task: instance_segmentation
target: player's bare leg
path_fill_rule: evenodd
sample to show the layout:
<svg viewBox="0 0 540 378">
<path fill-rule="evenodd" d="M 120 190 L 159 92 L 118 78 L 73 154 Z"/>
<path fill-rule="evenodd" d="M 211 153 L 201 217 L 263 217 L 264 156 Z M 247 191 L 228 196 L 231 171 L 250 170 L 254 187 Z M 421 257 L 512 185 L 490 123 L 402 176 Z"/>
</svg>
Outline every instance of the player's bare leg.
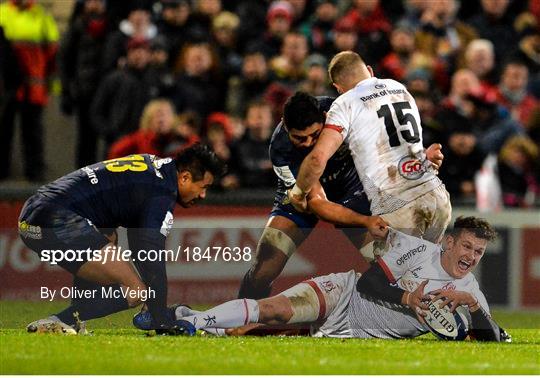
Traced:
<svg viewBox="0 0 540 378">
<path fill-rule="evenodd" d="M 130 307 L 134 307 L 141 304 L 143 298 L 135 294 L 146 290 L 146 286 L 141 280 L 133 265 L 127 261 L 108 261 L 104 263 L 100 261 L 89 261 L 82 265 L 76 275 L 83 279 L 103 285 L 107 285 L 118 284 L 131 291 L 134 295 L 131 295 L 126 298 Z M 109 243 L 104 249 L 111 245 Z"/>
<path fill-rule="evenodd" d="M 77 324 L 89 318 L 101 317 L 141 304 L 143 299 L 139 294 L 145 291 L 146 287 L 129 261 L 112 261 L 103 262 L 99 261 L 88 261 L 81 266 L 76 275 L 74 286 L 90 285 L 89 288 L 99 290 L 99 292 L 95 292 L 96 298 L 79 300 L 58 314 L 32 322 L 27 327 L 28 332 L 45 332 L 71 334 L 76 334 L 78 330 Z M 121 285 L 126 290 L 130 290 L 132 294 L 125 298 L 109 299 L 101 298 L 101 287 L 92 283 L 105 286 L 112 285 Z M 106 250 L 114 247 L 114 241 L 102 247 L 103 256 Z M 102 306 L 96 306 L 96 301 L 101 300 L 102 304 Z"/>
<path fill-rule="evenodd" d="M 253 265 L 245 275 L 241 284 L 238 297 L 256 299 L 268 297 L 270 294 L 273 281 L 279 276 L 286 264 L 289 258 L 296 250 L 297 246 L 301 244 L 307 236 L 294 222 L 287 218 L 282 216 L 275 216 L 269 219 L 262 236 L 257 247 L 256 257 Z"/>
</svg>

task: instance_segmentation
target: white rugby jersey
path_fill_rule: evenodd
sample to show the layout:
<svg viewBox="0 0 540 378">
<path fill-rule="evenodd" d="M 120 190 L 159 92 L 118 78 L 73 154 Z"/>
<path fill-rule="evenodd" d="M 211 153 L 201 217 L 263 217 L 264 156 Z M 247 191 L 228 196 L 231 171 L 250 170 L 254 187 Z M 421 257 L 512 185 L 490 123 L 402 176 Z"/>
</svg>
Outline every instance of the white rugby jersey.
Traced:
<svg viewBox="0 0 540 378">
<path fill-rule="evenodd" d="M 341 133 L 352 154 L 356 169 L 361 179 L 367 195 L 371 202 L 372 214 L 383 214 L 392 212 L 439 186 L 441 182 L 435 174 L 423 151 L 421 122 L 418 110 L 414 99 L 402 84 L 393 80 L 373 77 L 362 81 L 355 87 L 336 99 L 328 112 L 325 127 L 333 129 Z"/>
<path fill-rule="evenodd" d="M 414 291 L 425 279 L 429 280 L 425 288 L 425 292 L 441 289 L 445 289 L 469 292 L 475 296 L 485 311 L 489 313 L 489 308 L 485 298 L 474 275 L 470 272 L 460 279 L 453 278 L 443 268 L 441 264 L 442 249 L 440 245 L 400 232 L 390 228 L 387 238 L 387 251 L 378 261 L 389 279 L 403 289 L 409 291 Z"/>
<path fill-rule="evenodd" d="M 441 255 L 442 251 L 440 246 L 424 240 L 390 229 L 387 239 L 388 250 L 378 261 L 390 280 L 404 290 L 413 291 L 425 280 L 429 280 L 425 288 L 425 293 L 438 289 L 445 289 L 469 292 L 475 296 L 484 310 L 489 314 L 489 306 L 473 274 L 469 273 L 461 279 L 456 279 L 447 274 L 441 264 Z M 354 290 L 348 308 L 348 318 L 351 337 L 366 338 L 400 338 L 415 337 L 429 331 L 427 328 L 418 321 L 412 310 L 405 306 L 393 304 L 367 297 Z"/>
</svg>

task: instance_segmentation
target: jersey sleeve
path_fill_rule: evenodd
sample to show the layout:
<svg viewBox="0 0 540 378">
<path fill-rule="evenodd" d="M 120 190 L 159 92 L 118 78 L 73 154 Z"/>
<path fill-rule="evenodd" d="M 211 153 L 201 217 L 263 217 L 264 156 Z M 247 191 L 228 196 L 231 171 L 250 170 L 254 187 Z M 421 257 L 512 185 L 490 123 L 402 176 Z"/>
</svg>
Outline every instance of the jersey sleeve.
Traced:
<svg viewBox="0 0 540 378">
<path fill-rule="evenodd" d="M 334 130 L 340 133 L 344 140 L 347 136 L 351 125 L 349 112 L 347 110 L 347 106 L 343 99 L 344 98 L 338 98 L 331 106 L 327 114 L 326 120 L 324 128 Z"/>
<path fill-rule="evenodd" d="M 280 180 L 284 183 L 286 187 L 291 187 L 295 184 L 298 171 L 298 167 L 295 167 L 291 160 L 290 142 L 281 122 L 277 127 L 270 144 L 269 151 L 270 159 L 272 163 L 274 172 Z"/>
<path fill-rule="evenodd" d="M 377 261 L 391 282 L 395 282 L 407 272 L 419 266 L 429 258 L 427 251 L 427 242 L 421 239 L 403 233 L 390 228 L 386 241 L 385 254 L 380 258 Z"/>
</svg>

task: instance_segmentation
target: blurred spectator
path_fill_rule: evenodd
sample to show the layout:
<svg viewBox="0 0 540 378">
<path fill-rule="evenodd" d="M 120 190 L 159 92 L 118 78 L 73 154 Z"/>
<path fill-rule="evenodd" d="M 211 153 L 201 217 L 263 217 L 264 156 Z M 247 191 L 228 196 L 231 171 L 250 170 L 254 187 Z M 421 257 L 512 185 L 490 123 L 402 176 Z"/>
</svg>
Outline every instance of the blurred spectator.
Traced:
<svg viewBox="0 0 540 378">
<path fill-rule="evenodd" d="M 297 85 L 304 77 L 305 73 L 304 66 L 304 62 L 307 57 L 308 49 L 306 37 L 302 34 L 295 32 L 290 32 L 284 37 L 281 49 L 281 54 L 270 61 L 270 66 L 277 78 L 285 84 L 292 86 Z"/>
<path fill-rule="evenodd" d="M 330 85 L 327 70 L 327 61 L 325 57 L 319 54 L 311 54 L 306 60 L 304 65 L 306 72 L 306 79 L 299 84 L 298 90 L 305 92 L 313 96 L 336 96 L 336 93 Z"/>
<path fill-rule="evenodd" d="M 176 89 L 172 98 L 177 110 L 181 112 L 188 111 L 194 111 L 201 119 L 205 119 L 211 112 L 222 110 L 224 103 L 225 90 L 218 71 L 219 63 L 216 56 L 212 52 L 209 43 L 194 43 L 185 46 L 178 62 L 179 74 L 177 78 Z"/>
<path fill-rule="evenodd" d="M 391 33 L 390 42 L 392 51 L 383 58 L 379 66 L 379 71 L 381 72 L 381 76 L 391 78 L 400 81 L 404 80 L 409 68 L 411 58 L 415 50 L 414 30 L 405 25 L 398 25 Z"/>
<path fill-rule="evenodd" d="M 421 25 L 421 17 L 425 10 L 428 5 L 429 0 L 404 0 L 404 14 L 398 23 L 403 23 L 407 24 L 414 29 L 418 29 Z"/>
<path fill-rule="evenodd" d="M 294 24 L 293 24 L 295 28 L 297 27 L 308 19 L 309 15 L 308 11 L 310 10 L 307 6 L 307 0 L 285 0 L 292 6 L 294 18 Z"/>
<path fill-rule="evenodd" d="M 193 11 L 190 15 L 189 20 L 188 19 L 191 38 L 191 42 L 206 42 L 210 41 L 211 37 L 212 24 L 213 20 L 222 10 L 222 4 L 221 0 L 192 0 L 193 7 Z"/>
<path fill-rule="evenodd" d="M 194 134 L 187 133 L 179 127 L 179 120 L 177 119 L 171 102 L 163 99 L 157 99 L 149 102 L 145 107 L 142 114 L 140 122 L 139 130 L 124 136 L 115 142 L 108 151 L 108 159 L 113 159 L 132 154 L 139 154 L 146 153 L 164 157 L 169 156 L 173 156 L 182 148 L 186 147 L 199 141 L 199 138 Z"/>
<path fill-rule="evenodd" d="M 130 40 L 145 40 L 149 42 L 158 35 L 158 29 L 151 21 L 150 12 L 146 3 L 140 0 L 134 1 L 127 19 L 120 22 L 118 30 L 112 32 L 107 39 L 103 55 L 102 68 L 105 74 L 123 65 L 119 58 L 125 57 L 127 52 L 127 45 Z"/>
<path fill-rule="evenodd" d="M 445 138 L 443 127 L 435 117 L 437 100 L 430 91 L 418 91 L 410 90 L 411 95 L 414 97 L 418 108 L 422 125 L 422 138 L 424 146 L 428 146 L 434 143 L 444 144 Z"/>
<path fill-rule="evenodd" d="M 236 117 L 240 117 L 244 115 L 246 110 L 246 106 L 249 101 L 254 99 L 261 98 L 274 79 L 273 73 L 269 69 L 265 56 L 259 51 L 248 52 L 243 56 L 242 70 L 240 75 L 231 77 L 228 84 L 227 107 L 227 111 Z"/>
<path fill-rule="evenodd" d="M 338 9 L 336 5 L 336 0 L 317 0 L 314 14 L 306 22 L 301 25 L 300 30 L 308 39 L 311 52 L 318 52 L 323 54 L 331 48 L 332 40 L 332 30 L 335 22 L 338 16 Z"/>
<path fill-rule="evenodd" d="M 291 29 L 294 16 L 294 11 L 291 5 L 287 1 L 282 0 L 271 3 L 268 9 L 266 19 L 268 27 L 260 42 L 259 39 L 253 40 L 249 44 L 252 49 L 256 46 L 263 52 L 268 59 L 279 54 L 282 45 L 283 39 Z"/>
<path fill-rule="evenodd" d="M 515 53 L 516 59 L 524 62 L 527 66 L 531 74 L 537 77 L 540 73 L 540 32 L 533 30 L 527 30 L 524 35 L 522 39 L 520 40 L 518 49 Z"/>
<path fill-rule="evenodd" d="M 329 60 L 336 54 L 341 51 L 348 51 L 346 50 L 357 51 L 358 49 L 358 35 L 356 31 L 356 27 L 352 21 L 343 18 L 338 20 L 335 24 L 333 31 L 333 43 L 329 48 L 324 54 Z"/>
<path fill-rule="evenodd" d="M 258 101 L 249 104 L 247 110 L 245 120 L 246 131 L 243 137 L 233 145 L 232 152 L 231 167 L 232 171 L 238 178 L 242 187 L 252 188 L 259 187 L 271 187 L 275 184 L 275 180 L 271 160 L 270 162 L 268 151 L 273 125 L 272 111 L 270 106 L 264 102 Z"/>
<path fill-rule="evenodd" d="M 452 72 L 457 66 L 464 66 L 464 51 L 469 42 L 476 38 L 476 34 L 472 28 L 466 24 L 456 19 L 456 14 L 458 10 L 459 4 L 456 0 L 439 0 L 437 1 L 429 1 L 421 17 L 421 26 L 416 35 L 416 45 L 420 51 L 434 58 L 442 59 L 445 63 L 447 72 Z"/>
<path fill-rule="evenodd" d="M 82 167 L 96 162 L 97 134 L 91 123 L 90 107 L 102 75 L 100 67 L 108 26 L 105 14 L 105 0 L 85 0 L 84 5 L 79 14 L 69 26 L 62 39 L 59 52 L 59 65 L 62 88 L 61 109 L 64 114 L 71 115 L 76 110 L 78 131 L 77 135 L 76 156 L 76 167 Z"/>
<path fill-rule="evenodd" d="M 262 38 L 266 31 L 267 21 L 266 22 L 268 4 L 264 1 L 258 1 L 244 0 L 237 3 L 234 14 L 235 12 L 241 21 L 238 32 L 238 46 L 241 52 L 245 52 L 250 41 L 255 44 Z"/>
<path fill-rule="evenodd" d="M 484 152 L 497 154 L 507 139 L 514 135 L 522 132 L 521 125 L 514 120 L 512 118 L 506 109 L 500 107 L 490 95 L 481 94 L 469 94 L 466 99 L 467 104 L 466 108 L 470 110 L 470 118 L 476 134 L 479 139 L 479 144 Z"/>
<path fill-rule="evenodd" d="M 414 91 L 424 93 L 430 93 L 431 97 L 438 98 L 438 92 L 432 88 L 432 79 L 431 74 L 428 70 L 420 68 L 409 70 L 405 79 L 406 86 L 409 91 Z"/>
<path fill-rule="evenodd" d="M 262 98 L 270 105 L 272 113 L 272 118 L 275 120 L 279 120 L 282 114 L 283 108 L 287 100 L 293 93 L 292 89 L 288 86 L 278 82 L 274 82 L 269 85 Z"/>
<path fill-rule="evenodd" d="M 11 145 L 15 127 L 15 116 L 19 114 L 21 127 L 25 165 L 25 176 L 32 181 L 43 181 L 44 177 L 45 164 L 43 154 L 43 128 L 42 121 L 43 109 L 48 99 L 48 92 L 47 83 L 49 76 L 54 70 L 54 64 L 59 36 L 56 24 L 51 15 L 40 5 L 31 0 L 14 0 L 0 4 L 0 26 L 3 30 L 6 39 L 11 45 L 18 64 L 18 71 L 21 76 L 15 96 L 11 95 L 5 101 L 1 110 L 0 119 L 0 146 L 2 162 L 0 170 L 0 179 L 5 179 L 10 175 L 11 155 Z"/>
<path fill-rule="evenodd" d="M 464 101 L 470 93 L 478 93 L 482 91 L 480 82 L 476 75 L 471 70 L 465 69 L 460 69 L 452 76 L 450 93 L 443 103 L 443 107 L 452 108 L 463 114 L 471 112 L 465 107 Z"/>
<path fill-rule="evenodd" d="M 157 25 L 158 29 L 160 35 L 164 36 L 167 43 L 169 57 L 171 65 L 175 62 L 181 49 L 183 44 L 190 38 L 190 34 L 188 22 L 191 10 L 189 0 L 162 0 L 157 3 L 159 17 Z"/>
<path fill-rule="evenodd" d="M 239 55 L 236 42 L 237 40 L 237 32 L 240 22 L 239 18 L 233 13 L 225 11 L 217 15 L 214 19 L 212 25 L 212 31 L 215 44 L 221 65 L 222 72 L 225 77 L 229 77 L 233 75 L 239 74 L 242 64 L 242 57 Z"/>
<path fill-rule="evenodd" d="M 118 138 L 137 129 L 142 111 L 147 102 L 151 100 L 152 93 L 157 93 L 157 80 L 148 67 L 151 59 L 151 53 L 149 43 L 145 40 L 135 39 L 128 42 L 127 61 L 125 67 L 117 69 L 106 76 L 99 86 L 91 107 L 91 115 L 93 124 L 99 135 L 104 138 L 108 146 Z"/>
<path fill-rule="evenodd" d="M 517 38 L 517 34 L 513 27 L 513 17 L 506 13 L 511 0 L 481 0 L 482 12 L 472 17 L 468 22 L 476 31 L 479 36 L 489 40 L 494 44 L 497 61 L 501 61 L 510 52 L 514 50 Z"/>
<path fill-rule="evenodd" d="M 525 136 L 514 136 L 505 143 L 499 155 L 498 170 L 504 205 L 510 207 L 530 207 L 534 202 L 535 197 L 540 194 L 540 187 L 537 175 L 535 178 L 535 172 L 538 172 L 539 167 L 538 160 L 539 153 L 538 148 L 531 139 Z"/>
<path fill-rule="evenodd" d="M 462 123 L 455 123 L 446 128 L 446 141 L 443 145 L 443 149 L 445 160 L 440 169 L 439 174 L 453 200 L 475 199 L 475 189 L 474 178 L 476 173 L 481 167 L 484 160 L 487 155 L 482 150 L 478 144 L 478 140 L 471 128 L 470 123 L 464 122 Z"/>
<path fill-rule="evenodd" d="M 540 106 L 540 102 L 528 92 L 528 80 L 529 74 L 527 66 L 523 63 L 519 61 L 508 61 L 503 68 L 500 82 L 495 92 L 496 98 L 499 103 L 507 108 L 511 113 L 514 119 L 527 129 L 530 125 L 532 112 Z"/>
<path fill-rule="evenodd" d="M 495 73 L 495 57 L 493 45 L 488 39 L 476 39 L 471 41 L 467 47 L 465 53 L 466 68 L 470 69 L 477 77 L 480 80 L 483 91 L 492 90 L 496 82 Z"/>
<path fill-rule="evenodd" d="M 436 117 L 438 121 L 447 132 L 463 128 L 472 132 L 478 140 L 478 145 L 484 153 L 498 153 L 506 139 L 515 134 L 520 132 L 520 125 L 511 118 L 508 112 L 497 106 L 494 98 L 489 94 L 482 93 L 479 81 L 471 70 L 462 69 L 456 72 L 452 79 L 452 87 L 449 96 L 442 102 L 442 106 Z"/>
<path fill-rule="evenodd" d="M 231 150 L 230 146 L 233 140 L 233 133 L 231 121 L 227 114 L 217 112 L 219 113 L 212 113 L 208 118 L 206 132 L 205 143 L 209 145 L 219 158 L 229 166 L 231 159 Z M 220 186 L 225 189 L 230 189 L 237 188 L 239 185 L 238 177 L 233 174 L 229 174 L 221 178 L 219 185 Z"/>
<path fill-rule="evenodd" d="M 164 97 L 171 98 L 174 94 L 176 84 L 174 76 L 169 66 L 169 52 L 168 45 L 165 38 L 163 36 L 159 36 L 152 40 L 150 45 L 151 55 L 149 66 L 152 73 L 156 80 L 157 93 L 152 93 L 152 97 Z"/>
<path fill-rule="evenodd" d="M 18 88 L 21 83 L 21 74 L 18 60 L 10 42 L 5 38 L 4 29 L 0 26 L 0 115 L 2 115 L 4 111 L 4 106 L 5 106 L 12 101 L 16 94 Z"/>
<path fill-rule="evenodd" d="M 379 0 L 352 0 L 353 5 L 343 18 L 355 25 L 359 40 L 359 49 L 358 53 L 362 56 L 364 60 L 370 64 L 376 65 L 390 50 L 388 35 L 393 28 L 385 14 Z"/>
</svg>

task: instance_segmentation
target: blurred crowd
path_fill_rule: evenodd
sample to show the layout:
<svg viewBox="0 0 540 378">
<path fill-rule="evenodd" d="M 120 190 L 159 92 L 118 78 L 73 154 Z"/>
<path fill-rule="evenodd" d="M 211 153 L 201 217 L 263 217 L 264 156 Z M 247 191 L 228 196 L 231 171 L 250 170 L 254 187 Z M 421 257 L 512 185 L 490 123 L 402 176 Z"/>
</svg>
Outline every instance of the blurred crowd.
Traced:
<svg viewBox="0 0 540 378">
<path fill-rule="evenodd" d="M 144 1 L 76 0 L 66 32 L 59 36 L 54 20 L 36 0 L 11 0 L 0 4 L 0 59 L 2 100 L 0 107 L 1 179 L 8 177 L 15 118 L 19 115 L 23 138 L 26 177 L 37 182 L 43 178 L 42 113 L 47 101 L 48 78 L 54 73 L 61 79 L 61 112 L 74 116 L 78 127 L 76 166 L 81 167 L 106 157 L 113 158 L 136 152 L 170 156 L 183 147 L 200 141 L 210 144 L 231 169 L 219 184 L 223 189 L 273 187 L 276 181 L 267 152 L 273 129 L 280 119 L 282 107 L 288 97 L 299 89 L 315 96 L 338 96 L 327 79 L 326 66 L 336 52 L 354 49 L 374 68 L 376 76 L 402 81 L 417 100 L 424 130 L 424 145 L 442 143 L 445 160 L 440 174 L 454 200 L 476 200 L 481 182 L 497 185 L 503 206 L 530 207 L 540 192 L 539 154 L 540 140 L 540 0 L 487 0 L 473 1 L 441 0 L 152 0 Z M 106 144 L 108 156 L 97 156 L 98 140 Z M 496 164 L 485 164 L 488 156 L 494 157 Z M 477 180 L 479 176 L 495 180 Z"/>
</svg>

